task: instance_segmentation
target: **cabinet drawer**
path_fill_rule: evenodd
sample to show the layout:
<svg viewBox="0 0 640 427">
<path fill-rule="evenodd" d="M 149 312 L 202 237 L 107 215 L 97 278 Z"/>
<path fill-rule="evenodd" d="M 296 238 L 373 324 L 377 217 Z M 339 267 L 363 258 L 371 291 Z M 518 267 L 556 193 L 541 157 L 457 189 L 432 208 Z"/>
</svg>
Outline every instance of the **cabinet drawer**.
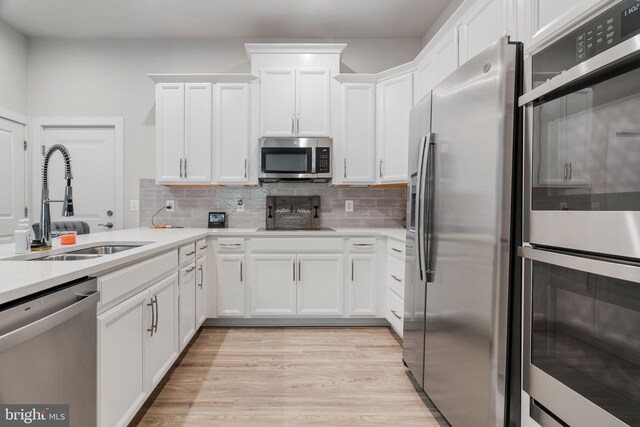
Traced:
<svg viewBox="0 0 640 427">
<path fill-rule="evenodd" d="M 399 336 L 402 337 L 403 333 L 403 325 L 404 305 L 404 301 L 391 290 L 387 290 L 387 301 L 386 318 Z"/>
<path fill-rule="evenodd" d="M 195 246 L 196 244 L 196 258 L 199 258 L 205 255 L 208 244 L 206 239 L 202 239 L 197 241 L 196 240 Z"/>
<path fill-rule="evenodd" d="M 264 252 L 271 253 L 275 252 L 298 253 L 316 252 L 341 253 L 344 251 L 343 244 L 343 239 L 337 238 L 256 238 L 250 240 L 251 252 Z"/>
<path fill-rule="evenodd" d="M 376 238 L 350 238 L 349 241 L 349 245 L 350 251 L 367 252 L 374 252 L 376 249 Z"/>
<path fill-rule="evenodd" d="M 133 293 L 141 288 L 152 280 L 160 277 L 175 270 L 178 266 L 178 256 L 177 251 L 173 250 L 114 272 L 98 278 L 98 289 L 101 294 L 101 308 L 105 308 Z"/>
<path fill-rule="evenodd" d="M 195 243 L 191 243 L 180 247 L 178 251 L 179 253 L 179 265 L 182 266 L 189 263 L 194 262 L 196 253 Z"/>
<path fill-rule="evenodd" d="M 404 298 L 405 266 L 404 262 L 394 257 L 389 256 L 387 260 L 387 280 L 388 288 L 397 294 L 399 297 Z"/>
<path fill-rule="evenodd" d="M 244 252 L 245 248 L 245 238 L 221 238 L 217 240 L 217 246 L 218 252 L 228 253 L 233 252 L 237 253 L 238 252 Z"/>
<path fill-rule="evenodd" d="M 404 260 L 405 252 L 405 243 L 390 239 L 389 238 L 387 245 L 387 250 L 389 255 L 396 257 L 400 259 Z"/>
</svg>

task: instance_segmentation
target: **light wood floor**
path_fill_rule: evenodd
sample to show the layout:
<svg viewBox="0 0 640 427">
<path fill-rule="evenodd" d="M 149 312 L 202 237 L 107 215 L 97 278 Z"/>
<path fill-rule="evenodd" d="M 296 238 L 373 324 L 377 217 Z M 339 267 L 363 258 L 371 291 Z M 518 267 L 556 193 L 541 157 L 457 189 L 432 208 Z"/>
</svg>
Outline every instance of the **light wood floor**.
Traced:
<svg viewBox="0 0 640 427">
<path fill-rule="evenodd" d="M 131 425 L 145 426 L 299 426 L 304 425 L 327 426 L 417 426 L 426 427 L 446 425 L 423 393 L 416 390 L 402 362 L 402 347 L 388 328 L 204 328 L 183 357 L 168 375 Z"/>
</svg>

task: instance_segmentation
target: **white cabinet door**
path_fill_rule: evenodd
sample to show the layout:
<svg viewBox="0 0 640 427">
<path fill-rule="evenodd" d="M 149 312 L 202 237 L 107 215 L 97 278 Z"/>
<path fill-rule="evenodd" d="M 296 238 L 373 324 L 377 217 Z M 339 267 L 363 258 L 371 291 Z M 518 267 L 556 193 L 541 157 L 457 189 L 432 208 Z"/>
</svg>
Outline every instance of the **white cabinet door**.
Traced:
<svg viewBox="0 0 640 427">
<path fill-rule="evenodd" d="M 161 83 L 156 85 L 156 183 L 174 183 L 182 181 L 182 164 L 184 157 L 184 116 L 184 83 Z"/>
<path fill-rule="evenodd" d="M 325 136 L 330 136 L 331 132 L 330 108 L 331 92 L 331 77 L 330 70 L 326 69 L 306 70 L 296 70 L 296 135 L 302 137 Z"/>
<path fill-rule="evenodd" d="M 342 137 L 344 154 L 343 165 L 343 183 L 375 183 L 375 83 L 344 83 L 342 87 Z"/>
<path fill-rule="evenodd" d="M 296 256 L 288 254 L 280 255 L 251 255 L 250 288 L 250 315 L 255 316 L 287 316 L 296 314 Z"/>
<path fill-rule="evenodd" d="M 195 305 L 196 271 L 196 266 L 193 262 L 192 264 L 183 268 L 179 272 L 179 349 L 182 351 L 194 335 L 196 330 L 195 323 Z"/>
<path fill-rule="evenodd" d="M 265 137 L 274 136 L 294 136 L 295 114 L 295 94 L 296 74 L 294 69 L 262 69 L 260 75 L 260 135 Z"/>
<path fill-rule="evenodd" d="M 437 65 L 437 82 L 436 84 L 440 82 L 458 68 L 458 46 L 456 33 L 453 29 L 449 33 L 438 46 L 435 56 L 435 60 Z"/>
<path fill-rule="evenodd" d="M 157 386 L 178 356 L 178 274 L 174 273 L 151 287 L 149 290 L 151 309 L 154 320 L 153 331 L 147 333 L 146 370 L 150 393 Z"/>
<path fill-rule="evenodd" d="M 297 315 L 308 316 L 334 316 L 343 314 L 343 254 L 299 254 L 298 258 Z"/>
<path fill-rule="evenodd" d="M 378 181 L 382 183 L 401 183 L 407 181 L 409 125 L 409 115 L 413 104 L 412 95 L 413 97 L 412 74 L 410 73 L 378 83 L 376 90 L 377 101 L 377 116 L 376 121 L 377 129 L 376 136 L 379 160 L 378 161 Z"/>
<path fill-rule="evenodd" d="M 148 291 L 146 290 L 114 308 L 98 316 L 98 422 L 101 427 L 126 426 L 147 397 L 144 363 L 146 330 L 152 326 L 151 310 L 146 308 L 150 300 Z"/>
<path fill-rule="evenodd" d="M 437 82 L 437 66 L 433 55 L 424 59 L 417 65 L 417 69 L 415 74 L 414 93 L 414 104 L 416 104 L 428 93 L 434 88 Z"/>
<path fill-rule="evenodd" d="M 3 184 L 0 188 L 0 225 L 0 244 L 11 242 L 13 232 L 18 224 L 18 220 L 25 217 L 26 198 L 25 167 L 26 152 L 23 147 L 25 129 L 24 125 L 0 118 L 0 150 L 4 153 L 0 157 L 0 180 Z"/>
<path fill-rule="evenodd" d="M 348 285 L 349 305 L 349 316 L 375 316 L 377 305 L 376 297 L 378 290 L 376 272 L 376 254 L 352 254 L 350 257 L 350 272 Z"/>
<path fill-rule="evenodd" d="M 459 64 L 461 65 L 473 57 L 498 40 L 507 29 L 506 11 L 503 10 L 506 5 L 504 0 L 483 0 L 472 10 L 465 16 L 458 27 L 459 45 Z"/>
<path fill-rule="evenodd" d="M 186 83 L 185 88 L 185 124 L 183 182 L 188 183 L 210 183 L 212 179 L 212 147 L 213 141 L 212 128 L 213 118 L 212 87 L 211 83 Z"/>
<path fill-rule="evenodd" d="M 250 121 L 250 89 L 249 84 L 241 83 L 220 83 L 215 85 L 216 114 L 215 129 L 215 140 L 216 166 L 215 171 L 216 183 L 223 184 L 244 183 L 248 182 L 248 156 Z"/>
<path fill-rule="evenodd" d="M 233 255 L 221 254 L 217 256 L 218 290 L 217 300 L 219 317 L 241 317 L 245 316 L 245 289 L 244 254 Z"/>
<path fill-rule="evenodd" d="M 207 266 L 206 257 L 201 257 L 196 262 L 196 286 L 195 305 L 196 329 L 200 327 L 206 319 L 206 299 L 208 271 Z"/>
</svg>

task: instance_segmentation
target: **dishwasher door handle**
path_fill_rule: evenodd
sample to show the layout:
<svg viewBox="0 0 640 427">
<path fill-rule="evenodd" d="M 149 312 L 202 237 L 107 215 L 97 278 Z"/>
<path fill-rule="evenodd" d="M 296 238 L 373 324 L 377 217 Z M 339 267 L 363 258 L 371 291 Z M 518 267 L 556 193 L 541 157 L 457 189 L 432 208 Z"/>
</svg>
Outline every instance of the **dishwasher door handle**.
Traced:
<svg viewBox="0 0 640 427">
<path fill-rule="evenodd" d="M 100 297 L 100 293 L 96 291 L 87 296 L 84 294 L 78 294 L 78 296 L 82 296 L 83 298 L 67 306 L 56 312 L 50 314 L 24 326 L 0 336 L 0 353 L 22 343 L 48 330 L 53 328 L 83 312 L 91 306 L 96 305 Z"/>
</svg>

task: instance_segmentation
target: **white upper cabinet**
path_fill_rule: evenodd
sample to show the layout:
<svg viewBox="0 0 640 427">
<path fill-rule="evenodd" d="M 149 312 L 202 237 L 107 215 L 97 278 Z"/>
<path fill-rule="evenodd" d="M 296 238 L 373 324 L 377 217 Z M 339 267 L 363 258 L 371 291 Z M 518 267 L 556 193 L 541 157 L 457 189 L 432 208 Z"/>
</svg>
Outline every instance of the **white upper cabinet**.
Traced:
<svg viewBox="0 0 640 427">
<path fill-rule="evenodd" d="M 458 68 L 458 44 L 455 32 L 451 31 L 443 40 L 436 50 L 435 56 L 437 65 L 437 84 Z"/>
<path fill-rule="evenodd" d="M 378 83 L 376 89 L 377 104 L 376 125 L 376 136 L 378 157 L 377 172 L 377 183 L 402 183 L 407 181 L 407 165 L 409 130 L 409 114 L 413 104 L 413 95 L 412 72 Z"/>
<path fill-rule="evenodd" d="M 299 136 L 303 137 L 322 136 L 330 136 L 331 73 L 329 69 L 317 69 L 268 68 L 260 70 L 260 135 L 267 137 Z"/>
<path fill-rule="evenodd" d="M 462 64 L 495 42 L 507 31 L 506 12 L 504 6 L 505 0 L 481 0 L 477 6 L 464 16 L 462 21 L 458 27 L 459 47 L 459 63 Z"/>
<path fill-rule="evenodd" d="M 609 3 L 609 0 L 521 0 L 522 5 L 518 4 L 518 12 L 519 40 L 525 43 L 525 53 L 539 45 L 543 44 L 551 37 L 561 32 L 569 25 L 581 16 L 585 16 L 596 9 L 601 5 Z"/>
<path fill-rule="evenodd" d="M 162 184 L 172 184 L 205 183 L 211 182 L 212 176 L 212 160 L 211 156 L 212 144 L 212 88 L 210 83 L 158 83 L 156 89 L 156 182 Z"/>
<path fill-rule="evenodd" d="M 415 74 L 414 95 L 414 104 L 416 104 L 428 93 L 434 88 L 438 81 L 437 76 L 437 63 L 435 59 L 435 55 L 431 55 L 418 63 Z"/>
<path fill-rule="evenodd" d="M 342 127 L 341 138 L 343 157 L 342 165 L 336 165 L 343 168 L 342 183 L 369 184 L 375 183 L 375 84 L 371 83 L 343 83 L 342 88 Z"/>
<path fill-rule="evenodd" d="M 212 83 L 186 83 L 185 88 L 185 147 L 183 176 L 185 181 L 192 183 L 206 183 L 212 180 L 212 164 L 211 160 L 212 150 Z"/>
<path fill-rule="evenodd" d="M 184 83 L 162 83 L 156 85 L 156 183 L 173 183 L 182 181 L 182 172 L 184 157 Z"/>
<path fill-rule="evenodd" d="M 248 83 L 220 83 L 215 85 L 215 163 L 215 182 L 221 184 L 242 184 L 248 182 L 249 155 L 250 113 L 250 88 Z"/>
<path fill-rule="evenodd" d="M 303 137 L 324 136 L 330 136 L 330 125 L 331 79 L 330 70 L 326 69 L 320 69 L 318 70 L 296 70 L 296 126 L 297 136 Z"/>
</svg>

